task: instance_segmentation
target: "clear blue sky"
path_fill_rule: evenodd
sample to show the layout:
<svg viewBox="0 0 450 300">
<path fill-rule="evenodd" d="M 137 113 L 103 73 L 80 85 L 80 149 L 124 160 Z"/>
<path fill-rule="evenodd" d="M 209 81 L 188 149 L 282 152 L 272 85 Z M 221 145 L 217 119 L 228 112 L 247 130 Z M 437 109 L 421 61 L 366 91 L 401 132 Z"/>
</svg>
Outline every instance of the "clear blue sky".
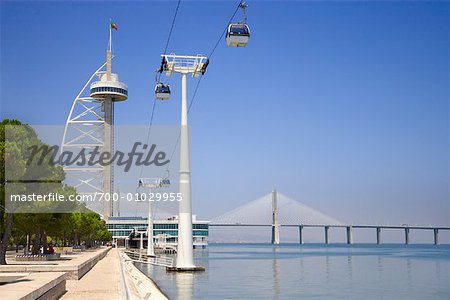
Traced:
<svg viewBox="0 0 450 300">
<path fill-rule="evenodd" d="M 200 87 L 190 118 L 193 136 L 192 149 L 194 210 L 202 216 L 212 217 L 265 194 L 275 187 L 285 194 L 343 221 L 405 223 L 450 223 L 450 130 L 449 119 L 450 79 L 450 4 L 445 2 L 352 2 L 249 1 L 248 18 L 252 33 L 248 48 L 227 48 L 224 39 L 218 47 Z M 114 34 L 114 69 L 129 86 L 129 101 L 116 105 L 116 124 L 148 124 L 153 97 L 154 72 L 160 61 L 176 2 L 55 2 L 9 2 L 1 1 L 1 118 L 16 118 L 30 124 L 64 124 L 73 99 L 91 74 L 105 59 L 109 17 L 113 18 L 120 30 Z M 169 50 L 178 54 L 208 54 L 236 6 L 236 1 L 182 1 Z M 173 87 L 173 99 L 156 107 L 155 124 L 179 124 L 180 78 L 174 77 L 169 80 Z M 189 83 L 191 94 L 196 81 L 190 78 Z"/>
</svg>

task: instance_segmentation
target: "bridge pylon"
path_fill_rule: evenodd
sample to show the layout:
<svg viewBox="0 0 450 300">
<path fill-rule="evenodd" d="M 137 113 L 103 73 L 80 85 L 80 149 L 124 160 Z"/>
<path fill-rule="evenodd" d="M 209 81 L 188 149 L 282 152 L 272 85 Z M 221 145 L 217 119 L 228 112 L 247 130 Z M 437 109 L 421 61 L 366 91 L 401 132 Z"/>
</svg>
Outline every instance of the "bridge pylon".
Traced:
<svg viewBox="0 0 450 300">
<path fill-rule="evenodd" d="M 277 191 L 274 189 L 272 192 L 272 234 L 271 243 L 276 245 L 280 244 L 280 226 L 278 218 L 278 208 Z"/>
</svg>

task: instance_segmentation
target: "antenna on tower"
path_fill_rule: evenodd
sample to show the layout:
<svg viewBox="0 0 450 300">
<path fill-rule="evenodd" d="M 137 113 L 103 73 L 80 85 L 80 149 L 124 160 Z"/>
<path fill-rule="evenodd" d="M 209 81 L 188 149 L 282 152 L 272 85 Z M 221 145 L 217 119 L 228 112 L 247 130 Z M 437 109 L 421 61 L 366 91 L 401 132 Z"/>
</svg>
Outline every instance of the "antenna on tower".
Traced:
<svg viewBox="0 0 450 300">
<path fill-rule="evenodd" d="M 109 30 L 109 34 L 108 51 L 111 52 L 112 52 L 112 29 L 116 30 L 117 32 L 118 30 L 118 29 L 117 25 L 113 22 L 111 18 L 110 17 Z"/>
<path fill-rule="evenodd" d="M 115 23 L 110 18 L 109 29 L 109 38 L 107 54 L 107 65 L 106 76 L 108 81 L 110 81 L 111 80 L 112 66 L 111 62 L 112 58 L 112 29 L 114 29 L 117 31 L 118 29 Z"/>
</svg>

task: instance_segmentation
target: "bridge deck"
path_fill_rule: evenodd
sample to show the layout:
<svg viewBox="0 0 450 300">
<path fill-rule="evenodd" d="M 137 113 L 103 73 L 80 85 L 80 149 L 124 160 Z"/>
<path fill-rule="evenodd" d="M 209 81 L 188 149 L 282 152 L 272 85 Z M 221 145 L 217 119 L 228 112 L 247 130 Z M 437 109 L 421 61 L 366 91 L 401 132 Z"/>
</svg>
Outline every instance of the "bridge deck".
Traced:
<svg viewBox="0 0 450 300">
<path fill-rule="evenodd" d="M 280 224 L 280 226 L 285 227 L 310 227 L 323 228 L 327 227 L 332 228 L 332 227 L 336 228 L 344 228 L 348 227 L 359 228 L 374 228 L 372 229 L 380 228 L 385 229 L 383 228 L 390 229 L 424 229 L 431 230 L 435 229 L 442 230 L 450 230 L 450 227 L 438 226 L 434 226 L 428 225 L 430 226 L 420 225 L 370 225 L 348 224 Z M 226 224 L 210 223 L 209 226 L 214 227 L 226 227 L 233 226 L 240 227 L 238 226 L 247 227 L 272 227 L 272 224 L 243 224 L 245 223 Z"/>
</svg>

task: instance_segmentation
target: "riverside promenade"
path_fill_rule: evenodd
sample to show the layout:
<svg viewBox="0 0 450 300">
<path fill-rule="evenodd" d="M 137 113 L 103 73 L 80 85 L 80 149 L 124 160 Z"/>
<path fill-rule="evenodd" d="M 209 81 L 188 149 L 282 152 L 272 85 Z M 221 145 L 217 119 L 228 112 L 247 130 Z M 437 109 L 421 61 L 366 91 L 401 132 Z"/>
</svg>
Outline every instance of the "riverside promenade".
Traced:
<svg viewBox="0 0 450 300">
<path fill-rule="evenodd" d="M 0 279 L 6 280 L 10 278 L 10 283 L 0 285 L 0 299 L 21 299 L 25 300 L 42 299 L 158 299 L 167 299 L 152 280 L 140 272 L 133 263 L 121 250 L 114 248 L 102 248 L 72 255 L 62 255 L 62 260 L 41 262 L 16 262 L 14 258 L 15 253 L 9 253 L 8 260 L 9 265 L 0 266 Z"/>
<path fill-rule="evenodd" d="M 61 299 L 111 299 L 111 300 L 118 299 L 126 299 L 126 291 L 123 291 L 123 284 L 121 280 L 122 273 L 117 249 L 111 249 L 104 258 L 100 261 L 84 276 L 79 280 L 75 280 L 67 281 L 66 286 L 67 291 Z M 138 294 L 130 291 L 131 294 Z"/>
<path fill-rule="evenodd" d="M 111 249 L 104 258 L 100 261 L 83 277 L 77 281 L 67 281 L 66 287 L 67 291 L 61 298 L 66 300 L 79 299 L 96 299 L 100 300 L 131 299 L 139 299 L 164 300 L 169 299 L 159 289 L 154 282 L 135 268 L 131 261 L 118 249 Z"/>
</svg>

